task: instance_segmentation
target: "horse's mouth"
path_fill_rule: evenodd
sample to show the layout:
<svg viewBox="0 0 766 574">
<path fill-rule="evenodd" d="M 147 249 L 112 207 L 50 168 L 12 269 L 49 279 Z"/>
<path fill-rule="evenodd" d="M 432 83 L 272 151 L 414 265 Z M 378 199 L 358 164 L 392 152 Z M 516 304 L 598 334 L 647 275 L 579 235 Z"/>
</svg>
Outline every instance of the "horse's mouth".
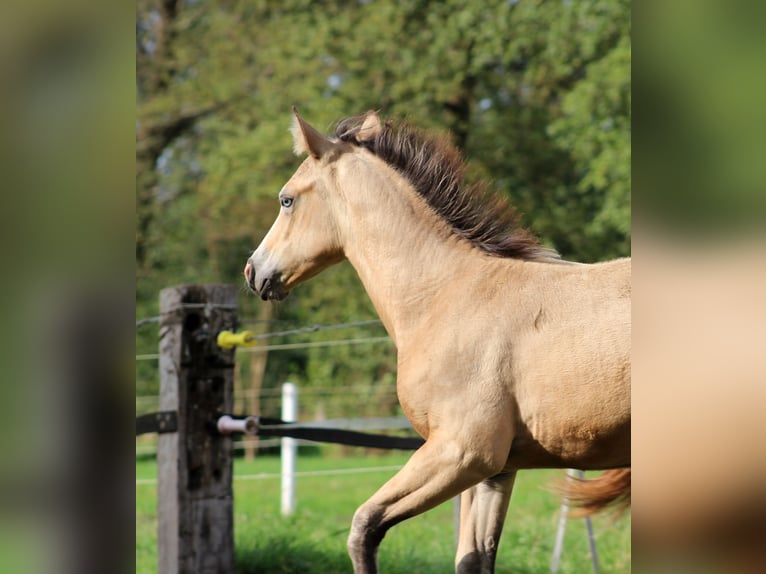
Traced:
<svg viewBox="0 0 766 574">
<path fill-rule="evenodd" d="M 260 280 L 257 278 L 254 265 L 248 260 L 244 270 L 245 281 L 247 286 L 250 291 L 258 295 L 263 301 L 272 300 L 280 301 L 286 298 L 290 291 L 285 288 L 279 276 L 266 277 Z"/>
<path fill-rule="evenodd" d="M 264 301 L 282 301 L 288 296 L 289 292 L 281 291 L 274 291 L 270 290 L 267 292 L 263 292 L 259 294 L 260 298 Z"/>
<path fill-rule="evenodd" d="M 282 286 L 281 282 L 267 278 L 256 291 L 263 301 L 279 301 L 284 300 L 290 292 Z"/>
</svg>

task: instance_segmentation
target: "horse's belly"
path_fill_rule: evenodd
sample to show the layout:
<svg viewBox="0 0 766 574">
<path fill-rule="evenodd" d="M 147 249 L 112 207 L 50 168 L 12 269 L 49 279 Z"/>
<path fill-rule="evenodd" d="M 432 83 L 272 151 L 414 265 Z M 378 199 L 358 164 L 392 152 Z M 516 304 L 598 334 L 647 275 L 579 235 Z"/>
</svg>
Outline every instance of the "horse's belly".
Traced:
<svg viewBox="0 0 766 574">
<path fill-rule="evenodd" d="M 588 469 L 598 469 L 630 466 L 630 390 L 628 381 L 579 386 L 571 380 L 565 392 L 555 392 L 550 388 L 535 398 L 519 404 L 519 414 L 510 457 L 517 464 L 532 467 L 539 465 L 543 466 Z"/>
<path fill-rule="evenodd" d="M 560 432 L 545 434 L 541 437 L 536 437 L 527 432 L 518 433 L 514 439 L 508 461 L 508 468 L 577 468 L 585 470 L 598 470 L 630 466 L 630 420 L 608 430 L 591 427 L 578 427 L 561 428 Z"/>
<path fill-rule="evenodd" d="M 518 409 L 518 418 L 510 462 L 526 466 L 554 466 L 593 469 L 630 466 L 630 348 L 629 327 L 623 322 L 596 316 L 587 330 L 577 323 L 563 324 L 527 338 L 517 347 L 514 359 L 514 388 Z"/>
</svg>

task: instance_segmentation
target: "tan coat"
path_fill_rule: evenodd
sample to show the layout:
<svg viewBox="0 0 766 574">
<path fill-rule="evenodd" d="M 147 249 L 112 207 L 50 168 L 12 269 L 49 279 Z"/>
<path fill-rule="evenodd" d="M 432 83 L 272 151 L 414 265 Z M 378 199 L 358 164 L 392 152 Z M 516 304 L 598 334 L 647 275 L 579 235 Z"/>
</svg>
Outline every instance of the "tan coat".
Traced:
<svg viewBox="0 0 766 574">
<path fill-rule="evenodd" d="M 377 572 L 376 549 L 387 529 L 464 491 L 456 568 L 460 572 L 491 572 L 516 470 L 530 468 L 609 469 L 630 466 L 630 259 L 587 265 L 563 262 L 520 228 L 496 241 L 493 218 L 513 219 L 502 204 L 482 214 L 481 196 L 444 181 L 441 171 L 457 169 L 453 151 L 443 142 L 425 140 L 421 133 L 397 133 L 371 113 L 345 125 L 337 140 L 326 139 L 297 115 L 294 130 L 296 151 L 310 154 L 279 194 L 282 209 L 273 227 L 245 266 L 246 282 L 264 298 L 283 299 L 294 286 L 346 257 L 352 263 L 398 351 L 397 392 L 404 412 L 426 442 L 397 474 L 356 512 L 348 543 L 355 572 Z M 449 199 L 433 195 L 441 185 Z"/>
</svg>

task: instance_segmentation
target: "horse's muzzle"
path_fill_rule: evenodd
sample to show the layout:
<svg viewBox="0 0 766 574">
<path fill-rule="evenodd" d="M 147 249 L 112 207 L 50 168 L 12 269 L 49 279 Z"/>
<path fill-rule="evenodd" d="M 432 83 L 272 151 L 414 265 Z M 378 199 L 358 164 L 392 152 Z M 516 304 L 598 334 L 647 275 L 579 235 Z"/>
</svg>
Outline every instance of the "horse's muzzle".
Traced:
<svg viewBox="0 0 766 574">
<path fill-rule="evenodd" d="M 248 260 L 244 269 L 244 275 L 247 286 L 253 291 L 256 291 L 255 286 L 255 269 L 251 262 Z"/>
<path fill-rule="evenodd" d="M 249 259 L 245 265 L 244 274 L 246 282 L 249 289 L 260 296 L 263 301 L 271 300 L 275 300 L 279 301 L 284 299 L 288 295 L 288 291 L 284 288 L 280 280 L 275 277 L 264 277 L 258 278 L 255 267 Z"/>
</svg>

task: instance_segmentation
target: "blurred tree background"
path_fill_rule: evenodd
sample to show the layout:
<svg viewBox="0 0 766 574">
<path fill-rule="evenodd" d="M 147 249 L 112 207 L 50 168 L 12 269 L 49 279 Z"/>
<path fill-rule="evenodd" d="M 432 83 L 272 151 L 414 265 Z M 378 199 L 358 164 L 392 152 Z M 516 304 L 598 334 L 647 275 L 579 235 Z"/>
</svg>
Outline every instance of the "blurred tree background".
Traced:
<svg viewBox="0 0 766 574">
<path fill-rule="evenodd" d="M 157 295 L 163 287 L 184 283 L 243 283 L 241 272 L 246 259 L 265 234 L 278 211 L 276 193 L 301 162 L 291 153 L 290 106 L 294 104 L 313 125 L 330 133 L 338 119 L 374 108 L 384 116 L 406 117 L 420 127 L 449 132 L 472 165 L 471 176 L 490 178 L 523 214 L 524 223 L 569 260 L 594 261 L 630 254 L 630 3 L 626 0 L 367 0 L 347 1 L 273 0 L 138 0 L 136 28 L 137 85 L 136 242 L 138 318 L 157 315 Z M 237 355 L 245 388 L 257 378 L 268 391 L 288 379 L 315 391 L 317 412 L 329 407 L 321 401 L 321 388 L 344 386 L 365 392 L 331 408 L 332 413 L 383 415 L 397 412 L 390 388 L 395 380 L 395 349 L 386 342 L 355 346 L 345 345 Z M 240 315 L 256 332 L 275 331 L 317 323 L 330 324 L 375 318 L 374 311 L 350 266 L 344 263 L 296 290 L 279 306 L 242 293 Z M 385 331 L 375 326 L 317 333 L 310 336 L 269 339 L 269 343 L 381 336 Z M 159 392 L 155 361 L 137 363 L 137 394 L 150 395 Z M 137 330 L 138 353 L 157 352 L 156 322 Z M 263 405 L 263 415 L 278 414 L 275 406 Z"/>
</svg>

